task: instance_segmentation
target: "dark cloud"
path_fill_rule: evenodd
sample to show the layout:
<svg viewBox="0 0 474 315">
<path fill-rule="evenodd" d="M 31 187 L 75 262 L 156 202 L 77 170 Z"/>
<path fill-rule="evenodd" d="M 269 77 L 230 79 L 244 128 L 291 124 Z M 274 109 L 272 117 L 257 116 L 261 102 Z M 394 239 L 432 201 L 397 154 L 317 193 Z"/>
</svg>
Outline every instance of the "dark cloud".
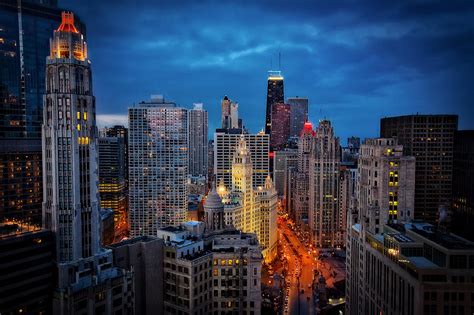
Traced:
<svg viewBox="0 0 474 315">
<path fill-rule="evenodd" d="M 99 114 L 116 121 L 114 114 L 126 114 L 127 107 L 156 93 L 161 93 L 188 108 L 195 102 L 204 102 L 210 114 L 210 127 L 215 128 L 219 121 L 220 100 L 225 93 L 240 103 L 240 114 L 253 132 L 263 127 L 266 86 L 266 71 L 278 65 L 278 52 L 282 54 L 282 67 L 285 77 L 285 95 L 290 96 L 297 95 L 310 97 L 310 118 L 314 121 L 324 116 L 333 120 L 337 134 L 344 138 L 350 135 L 377 136 L 380 116 L 416 113 L 456 113 L 460 115 L 461 128 L 474 128 L 474 117 L 472 102 L 474 92 L 471 88 L 474 70 L 474 3 L 470 1 L 262 1 L 110 1 L 80 1 L 66 0 L 61 5 L 76 12 L 87 25 L 90 54 L 94 67 L 95 85 Z"/>
</svg>

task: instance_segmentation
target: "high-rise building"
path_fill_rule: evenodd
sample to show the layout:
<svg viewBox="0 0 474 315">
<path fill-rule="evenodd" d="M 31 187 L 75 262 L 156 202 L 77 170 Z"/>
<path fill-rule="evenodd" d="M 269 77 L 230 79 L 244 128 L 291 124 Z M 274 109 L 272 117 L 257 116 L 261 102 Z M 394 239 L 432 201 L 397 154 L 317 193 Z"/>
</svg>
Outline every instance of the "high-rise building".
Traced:
<svg viewBox="0 0 474 315">
<path fill-rule="evenodd" d="M 101 135 L 101 137 L 117 137 L 123 139 L 124 147 L 123 147 L 125 159 L 125 175 L 127 183 L 127 191 L 128 189 L 128 128 L 127 128 L 122 125 L 116 125 L 112 127 L 108 127 L 104 128 L 104 135 Z"/>
<path fill-rule="evenodd" d="M 23 223 L 21 224 L 7 223 L 2 221 L 0 224 L 0 251 L 2 258 L 0 261 L 0 273 L 1 277 L 0 294 L 0 314 L 51 314 L 55 272 L 54 263 L 54 243 L 53 232 L 46 230 L 41 230 Z"/>
<path fill-rule="evenodd" d="M 454 153 L 453 162 L 453 199 L 452 203 L 453 211 L 452 225 L 451 230 L 457 234 L 474 242 L 474 230 L 472 227 L 474 223 L 474 136 L 474 130 L 462 130 L 455 133 Z"/>
<path fill-rule="evenodd" d="M 261 311 L 261 277 L 262 257 L 256 236 L 230 228 L 221 229 L 223 216 L 212 216 L 222 205 L 219 199 L 211 192 L 209 199 L 214 209 L 207 209 L 208 216 L 213 217 L 213 227 L 207 226 L 203 234 L 202 222 L 188 222 L 179 227 L 169 227 L 158 230 L 158 237 L 163 239 L 165 243 L 164 252 L 164 314 L 190 313 L 211 314 L 226 314 L 233 313 L 258 315 Z"/>
<path fill-rule="evenodd" d="M 286 179 L 288 167 L 292 164 L 287 162 L 290 160 L 296 161 L 298 155 L 296 150 L 288 150 L 280 151 L 274 151 L 274 156 L 273 163 L 274 163 L 273 170 L 273 176 L 275 187 L 279 196 L 284 196 Z"/>
<path fill-rule="evenodd" d="M 342 148 L 342 162 L 346 163 L 350 163 L 355 165 L 357 162 L 359 153 L 360 145 L 360 138 L 358 137 L 354 137 L 354 136 L 347 139 L 347 146 Z"/>
<path fill-rule="evenodd" d="M 189 157 L 188 173 L 192 176 L 208 176 L 208 170 L 208 115 L 207 111 L 203 110 L 203 106 L 200 102 L 199 104 L 194 104 L 194 108 L 188 111 L 188 125 Z"/>
<path fill-rule="evenodd" d="M 127 171 L 126 167 L 125 144 L 124 138 L 118 137 L 103 137 L 98 139 L 99 173 L 99 182 L 100 204 L 101 208 L 112 209 L 114 214 L 114 239 L 118 241 L 128 236 L 128 220 L 127 222 L 128 194 L 126 175 Z"/>
<path fill-rule="evenodd" d="M 97 131 L 95 119 L 95 100 L 92 91 L 91 67 L 86 44 L 83 36 L 74 24 L 74 14 L 63 12 L 61 25 L 54 31 L 46 71 L 46 93 L 44 97 L 43 126 L 42 138 L 43 144 L 43 225 L 55 234 L 55 253 L 58 270 L 56 290 L 53 297 L 53 314 L 83 313 L 87 312 L 102 313 L 128 312 L 133 311 L 133 292 L 131 288 L 134 274 L 112 266 L 112 251 L 101 248 L 100 231 L 100 222 L 97 162 Z"/>
<path fill-rule="evenodd" d="M 409 222 L 414 218 L 415 204 L 415 158 L 411 156 L 407 156 L 403 154 L 403 146 L 397 144 L 397 140 L 390 138 L 387 139 L 381 138 L 375 139 L 366 139 L 364 144 L 361 146 L 358 166 L 359 180 L 358 196 L 359 214 L 359 219 L 366 223 L 366 229 L 372 233 L 377 234 L 381 232 L 384 224 L 402 222 Z"/>
<path fill-rule="evenodd" d="M 342 247 L 346 244 L 344 238 L 345 228 L 341 229 L 338 223 L 342 221 L 343 214 L 338 205 L 338 184 L 340 157 L 340 150 L 339 139 L 335 135 L 332 127 L 330 121 L 322 120 L 316 129 L 314 138 L 308 167 L 309 171 L 309 196 L 308 219 L 313 241 L 317 247 L 330 247 L 328 248 Z"/>
<path fill-rule="evenodd" d="M 403 146 L 405 154 L 416 157 L 415 219 L 422 219 L 433 224 L 438 221 L 440 207 L 450 205 L 452 186 L 453 158 L 454 134 L 457 129 L 458 121 L 458 115 L 410 115 L 396 117 L 382 118 L 381 123 L 381 137 L 387 138 L 396 137 L 399 144 Z"/>
<path fill-rule="evenodd" d="M 150 235 L 156 235 L 156 230 L 161 227 L 176 226 L 186 221 L 188 200 L 187 199 L 188 151 L 187 109 L 177 107 L 175 103 L 166 102 L 162 96 L 154 96 L 150 102 L 142 102 L 136 106 L 129 108 L 129 219 L 131 236 Z"/>
<path fill-rule="evenodd" d="M 163 265 L 164 245 L 163 240 L 150 236 L 141 236 L 121 241 L 108 247 L 112 249 L 115 266 L 128 270 L 133 270 L 134 276 L 135 314 L 142 314 L 146 315 L 163 314 L 163 297 L 164 293 L 163 282 Z"/>
<path fill-rule="evenodd" d="M 474 257 L 474 244 L 455 235 L 436 229 L 436 227 L 426 223 L 415 221 L 408 224 L 386 224 L 380 234 L 363 233 L 363 222 L 353 225 L 350 230 L 347 250 L 346 267 L 347 272 L 346 289 L 346 314 L 354 315 L 361 314 L 467 314 L 472 313 L 474 302 L 472 295 L 472 278 L 474 274 L 468 263 L 469 257 Z"/>
<path fill-rule="evenodd" d="M 282 103 L 272 103 L 272 114 L 271 119 L 272 127 L 270 135 L 270 149 L 272 152 L 275 151 L 282 150 L 286 145 L 290 136 L 290 105 Z"/>
<path fill-rule="evenodd" d="M 265 134 L 271 135 L 272 125 L 272 105 L 275 103 L 284 103 L 284 79 L 280 71 L 268 71 L 267 88 L 266 112 L 265 129 Z"/>
<path fill-rule="evenodd" d="M 238 104 L 238 103 L 232 101 L 226 96 L 225 95 L 221 103 L 221 121 L 222 129 L 230 129 L 243 128 L 239 125 Z"/>
<path fill-rule="evenodd" d="M 309 160 L 311 156 L 313 140 L 316 134 L 311 123 L 310 122 L 306 122 L 300 136 L 298 143 L 298 157 L 297 166 L 291 173 L 290 177 L 292 181 L 290 185 L 292 193 L 291 197 L 292 201 L 292 205 L 290 209 L 290 212 L 294 218 L 296 223 L 301 226 L 308 226 L 309 206 Z"/>
<path fill-rule="evenodd" d="M 49 54 L 49 42 L 50 36 L 61 20 L 61 12 L 57 7 L 57 1 L 29 0 L 31 1 L 0 1 L 0 130 L 0 219 L 14 219 L 32 224 L 41 225 L 42 181 L 41 159 L 42 155 L 41 140 L 41 126 L 43 119 L 43 96 L 45 92 L 45 80 L 46 58 Z M 85 29 L 80 22 L 76 20 L 76 27 L 80 30 Z"/>
<path fill-rule="evenodd" d="M 290 106 L 290 136 L 295 137 L 299 137 L 306 121 L 308 121 L 308 98 L 296 97 L 287 98 L 287 102 Z"/>
<path fill-rule="evenodd" d="M 234 154 L 241 137 L 242 133 L 234 133 L 218 130 L 214 135 L 214 173 L 217 183 L 222 179 L 226 187 L 231 187 L 232 183 L 232 162 Z M 252 181 L 254 186 L 264 186 L 265 182 L 265 178 L 269 175 L 269 136 L 261 132 L 257 134 L 243 134 L 248 149 L 249 149 L 251 157 L 253 170 L 253 177 Z"/>
</svg>

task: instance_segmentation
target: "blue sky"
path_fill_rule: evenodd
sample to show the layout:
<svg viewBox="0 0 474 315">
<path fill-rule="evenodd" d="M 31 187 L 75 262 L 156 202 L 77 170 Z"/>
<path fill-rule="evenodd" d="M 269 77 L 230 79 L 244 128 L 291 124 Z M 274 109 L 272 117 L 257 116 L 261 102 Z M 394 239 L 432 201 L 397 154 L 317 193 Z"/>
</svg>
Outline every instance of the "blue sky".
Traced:
<svg viewBox="0 0 474 315">
<path fill-rule="evenodd" d="M 418 113 L 439 113 L 460 114 L 460 129 L 474 129 L 474 1 L 205 1 L 144 1 L 108 0 L 94 1 L 60 0 L 60 6 L 73 11 L 86 23 L 90 58 L 92 62 L 99 125 L 107 125 L 126 120 L 126 109 L 133 104 L 148 99 L 151 94 L 161 94 L 184 107 L 192 107 L 193 102 L 203 102 L 209 113 L 210 135 L 220 122 L 220 100 L 225 95 L 238 102 L 240 115 L 247 127 L 254 133 L 264 126 L 267 71 L 278 67 L 278 53 L 281 53 L 281 69 L 285 78 L 285 96 L 308 96 L 310 105 L 310 119 L 313 123 L 322 118 L 330 119 L 343 143 L 348 136 L 378 137 L 380 117 Z"/>
</svg>

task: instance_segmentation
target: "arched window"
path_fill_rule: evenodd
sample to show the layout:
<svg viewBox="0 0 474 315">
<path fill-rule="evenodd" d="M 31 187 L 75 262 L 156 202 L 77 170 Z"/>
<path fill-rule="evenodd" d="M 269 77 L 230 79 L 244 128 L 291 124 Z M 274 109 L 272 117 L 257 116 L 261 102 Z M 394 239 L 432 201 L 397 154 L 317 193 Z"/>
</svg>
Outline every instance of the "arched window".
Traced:
<svg viewBox="0 0 474 315">
<path fill-rule="evenodd" d="M 65 67 L 61 67 L 60 69 L 59 67 L 59 92 L 61 93 L 65 93 L 65 83 L 66 69 Z"/>
<path fill-rule="evenodd" d="M 47 92 L 50 93 L 54 92 L 54 72 L 52 68 L 49 68 L 48 70 L 48 74 L 47 79 L 48 77 L 47 84 Z"/>
<path fill-rule="evenodd" d="M 84 78 L 83 70 L 79 68 L 76 73 L 76 93 L 81 94 L 85 93 L 84 92 L 84 85 L 83 76 Z"/>
<path fill-rule="evenodd" d="M 90 88 L 90 72 L 87 70 L 85 70 L 84 73 L 84 85 L 85 93 L 87 94 L 89 93 L 91 89 Z"/>
</svg>

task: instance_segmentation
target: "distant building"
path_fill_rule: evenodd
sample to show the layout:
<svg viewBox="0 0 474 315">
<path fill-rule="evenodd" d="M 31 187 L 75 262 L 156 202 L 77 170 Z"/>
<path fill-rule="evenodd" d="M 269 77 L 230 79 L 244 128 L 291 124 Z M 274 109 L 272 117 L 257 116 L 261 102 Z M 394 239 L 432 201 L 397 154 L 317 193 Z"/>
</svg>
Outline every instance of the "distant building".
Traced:
<svg viewBox="0 0 474 315">
<path fill-rule="evenodd" d="M 474 212 L 474 130 L 462 130 L 455 133 L 453 165 L 453 204 L 452 202 L 453 212 L 452 225 L 451 230 L 457 234 L 472 241 L 474 241 Z"/>
<path fill-rule="evenodd" d="M 188 134 L 187 109 L 177 107 L 175 103 L 166 102 L 162 96 L 155 96 L 148 102 L 142 102 L 136 106 L 129 108 L 129 212 L 130 236 L 151 235 L 156 235 L 156 230 L 161 227 L 176 226 L 186 221 L 187 211 L 188 142 Z"/>
<path fill-rule="evenodd" d="M 54 247 L 53 232 L 46 230 L 35 230 L 36 228 L 24 224 L 4 223 L 0 223 L 0 251 L 2 258 L 0 261 L 0 273 L 1 277 L 0 294 L 0 314 L 51 314 L 53 293 L 55 285 L 54 281 L 55 277 L 54 254 Z"/>
<path fill-rule="evenodd" d="M 287 102 L 290 106 L 290 136 L 299 137 L 306 121 L 308 121 L 308 98 L 296 97 L 291 97 L 287 99 Z"/>
<path fill-rule="evenodd" d="M 208 141 L 208 182 L 211 183 L 214 179 L 215 175 L 214 174 L 214 139 L 212 139 Z"/>
<path fill-rule="evenodd" d="M 344 216 L 338 204 L 338 173 L 340 161 L 340 150 L 339 139 L 335 135 L 332 127 L 330 121 L 322 120 L 316 129 L 312 147 L 312 151 L 309 160 L 309 196 L 308 219 L 313 241 L 317 247 L 326 247 L 330 248 L 341 247 L 345 246 L 345 228 Z M 340 226 L 342 221 L 344 226 Z"/>
<path fill-rule="evenodd" d="M 286 145 L 290 136 L 290 105 L 282 103 L 272 103 L 272 129 L 270 135 L 270 149 L 273 153 L 273 151 L 282 150 Z"/>
<path fill-rule="evenodd" d="M 267 89 L 266 112 L 265 130 L 265 134 L 270 135 L 272 130 L 272 108 L 273 104 L 278 103 L 284 103 L 284 79 L 280 71 L 268 71 Z"/>
<path fill-rule="evenodd" d="M 263 133 L 253 134 L 243 134 L 242 130 L 238 133 L 234 133 L 218 129 L 214 135 L 214 171 L 215 179 L 217 183 L 222 179 L 226 187 L 231 187 L 232 181 L 232 162 L 234 153 L 242 134 L 244 136 L 246 143 L 251 155 L 253 170 L 253 182 L 254 186 L 263 186 L 265 183 L 265 179 L 269 174 L 269 136 Z"/>
<path fill-rule="evenodd" d="M 151 315 L 163 313 L 163 297 L 164 293 L 163 282 L 163 268 L 164 264 L 163 260 L 164 250 L 163 240 L 150 236 L 141 236 L 122 241 L 114 244 L 109 247 L 113 250 L 114 265 L 127 270 L 133 270 L 134 276 L 135 314 Z"/>
<path fill-rule="evenodd" d="M 342 148 L 342 162 L 349 163 L 357 164 L 360 146 L 360 138 L 356 137 L 351 137 L 347 139 L 347 146 Z"/>
<path fill-rule="evenodd" d="M 277 191 L 279 196 L 283 197 L 284 195 L 287 172 L 288 168 L 291 163 L 287 162 L 290 160 L 296 161 L 298 155 L 296 150 L 286 150 L 282 151 L 275 151 L 274 154 L 273 164 L 274 162 L 273 171 L 273 176 L 275 187 Z"/>
<path fill-rule="evenodd" d="M 447 206 L 451 203 L 452 188 L 454 135 L 458 125 L 458 115 L 410 115 L 408 116 L 389 117 L 381 119 L 381 137 L 387 138 L 396 137 L 399 144 L 403 146 L 405 154 L 416 157 L 416 178 L 415 201 L 415 217 L 436 225 L 439 218 L 438 213 L 440 206 Z"/>
<path fill-rule="evenodd" d="M 127 184 L 127 191 L 128 189 L 128 136 L 128 128 L 127 128 L 122 125 L 116 125 L 112 127 L 108 127 L 104 128 L 104 135 L 99 136 L 102 137 L 116 137 L 122 139 L 124 144 L 123 151 L 124 151 L 123 155 L 125 156 L 125 173 Z"/>
<path fill-rule="evenodd" d="M 231 129 L 242 128 L 241 124 L 239 124 L 238 105 L 238 103 L 232 101 L 226 96 L 224 96 L 224 97 L 221 104 L 221 121 L 222 129 Z"/>
<path fill-rule="evenodd" d="M 98 167 L 99 175 L 99 182 L 100 204 L 101 208 L 112 209 L 114 213 L 114 218 L 113 218 L 115 234 L 114 239 L 120 240 L 122 238 L 128 236 L 128 223 L 127 219 L 128 209 L 128 193 L 126 175 L 127 170 L 126 166 L 125 145 L 124 138 L 115 137 L 98 138 L 98 149 L 99 163 Z"/>
<path fill-rule="evenodd" d="M 203 108 L 202 102 L 198 104 L 194 104 L 194 108 L 188 111 L 188 130 L 189 152 L 189 158 L 188 173 L 192 176 L 208 176 L 208 113 Z"/>
</svg>

